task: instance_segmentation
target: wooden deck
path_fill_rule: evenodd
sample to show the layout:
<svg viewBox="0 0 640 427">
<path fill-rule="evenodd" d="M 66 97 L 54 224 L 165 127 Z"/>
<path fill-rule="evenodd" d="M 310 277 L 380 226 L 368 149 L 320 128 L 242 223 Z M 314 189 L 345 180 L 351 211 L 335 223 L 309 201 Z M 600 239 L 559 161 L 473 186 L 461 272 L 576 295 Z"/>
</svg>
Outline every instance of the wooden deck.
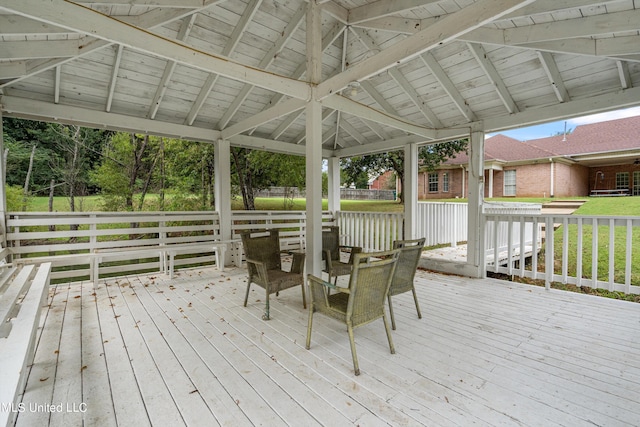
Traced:
<svg viewBox="0 0 640 427">
<path fill-rule="evenodd" d="M 222 273 L 210 268 L 182 271 L 171 281 L 165 275 L 133 276 L 93 284 L 68 284 L 51 287 L 48 309 L 43 313 L 42 330 L 17 426 L 234 426 L 352 426 L 449 426 L 453 425 L 592 426 L 640 425 L 640 305 L 490 279 L 478 280 L 418 272 L 417 287 L 424 319 L 417 319 L 410 293 L 393 299 L 398 329 L 393 335 L 397 353 L 391 356 L 381 320 L 356 330 L 356 341 L 362 374 L 354 377 L 347 332 L 335 322 L 319 315 L 315 318 L 311 351 L 304 348 L 307 320 L 298 289 L 289 290 L 272 299 L 270 322 L 261 321 L 264 295 L 255 288 L 247 308 L 242 307 L 247 274 L 243 268 L 229 268 Z"/>
</svg>

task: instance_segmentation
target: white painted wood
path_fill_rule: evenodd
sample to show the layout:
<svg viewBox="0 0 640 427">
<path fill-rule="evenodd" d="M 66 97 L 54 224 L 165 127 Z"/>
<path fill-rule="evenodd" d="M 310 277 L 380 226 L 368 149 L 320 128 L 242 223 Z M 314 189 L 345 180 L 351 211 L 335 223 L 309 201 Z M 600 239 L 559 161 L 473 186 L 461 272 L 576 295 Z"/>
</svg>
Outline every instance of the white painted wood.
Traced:
<svg viewBox="0 0 640 427">
<path fill-rule="evenodd" d="M 416 285 L 425 318 L 417 320 L 411 294 L 398 295 L 394 305 L 398 328 L 393 334 L 398 353 L 390 356 L 381 324 L 374 323 L 355 330 L 362 375 L 353 376 L 347 333 L 328 318 L 316 317 L 311 349 L 303 349 L 308 311 L 301 308 L 299 292 L 286 291 L 272 299 L 272 321 L 262 322 L 259 304 L 241 307 L 246 270 L 230 269 L 221 274 L 210 268 L 183 272 L 173 280 L 154 276 L 140 276 L 99 286 L 94 297 L 90 286 L 80 292 L 71 289 L 71 296 L 82 295 L 82 308 L 98 307 L 107 361 L 120 350 L 124 356 L 119 364 L 108 364 L 112 391 L 99 396 L 113 405 L 120 426 L 127 422 L 145 425 L 170 422 L 174 425 L 289 425 L 299 423 L 306 425 L 468 425 L 511 425 L 516 420 L 525 425 L 580 425 L 589 423 L 633 425 L 639 413 L 634 403 L 640 398 L 636 385 L 640 372 L 633 362 L 640 354 L 637 338 L 638 326 L 627 320 L 637 315 L 637 304 L 490 279 L 469 279 L 417 271 Z M 43 329 L 47 331 L 72 308 L 75 299 L 63 294 L 55 297 Z M 73 344 L 81 348 L 85 339 L 76 323 Z M 190 423 L 188 410 L 204 410 L 200 418 Z M 102 366 L 94 354 L 87 364 Z M 33 376 L 34 386 L 45 385 Z M 263 297 L 253 292 L 250 301 Z M 117 393 L 126 383 L 128 392 Z M 55 357 L 67 359 L 66 351 Z"/>
<path fill-rule="evenodd" d="M 1 296 L 0 303 L 2 318 L 2 335 L 0 339 L 0 385 L 0 400 L 5 406 L 0 413 L 0 424 L 11 426 L 20 410 L 20 401 L 19 396 L 23 391 L 28 377 L 28 367 L 33 361 L 41 310 L 47 297 L 51 264 L 42 264 L 36 269 L 32 266 L 27 266 L 22 269 Z M 17 288 L 18 294 L 14 293 Z"/>
</svg>

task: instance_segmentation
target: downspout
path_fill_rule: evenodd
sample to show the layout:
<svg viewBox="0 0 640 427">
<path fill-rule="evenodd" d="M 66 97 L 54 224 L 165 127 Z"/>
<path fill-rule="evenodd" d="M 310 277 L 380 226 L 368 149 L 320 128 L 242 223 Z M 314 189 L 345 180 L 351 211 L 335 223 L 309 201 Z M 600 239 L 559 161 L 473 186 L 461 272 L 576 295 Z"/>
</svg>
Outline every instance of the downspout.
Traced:
<svg viewBox="0 0 640 427">
<path fill-rule="evenodd" d="M 554 176 L 554 165 L 553 158 L 549 158 L 550 164 L 550 197 L 553 198 L 554 196 L 554 188 L 555 186 L 554 181 L 555 183 Z"/>
</svg>

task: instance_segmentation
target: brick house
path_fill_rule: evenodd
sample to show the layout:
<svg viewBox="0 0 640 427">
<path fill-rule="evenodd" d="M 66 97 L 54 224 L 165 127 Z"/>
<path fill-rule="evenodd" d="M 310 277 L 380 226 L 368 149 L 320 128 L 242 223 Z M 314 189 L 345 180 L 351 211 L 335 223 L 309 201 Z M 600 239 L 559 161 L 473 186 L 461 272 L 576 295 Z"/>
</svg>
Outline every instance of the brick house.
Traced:
<svg viewBox="0 0 640 427">
<path fill-rule="evenodd" d="M 640 195 L 640 116 L 579 126 L 570 134 L 537 139 L 523 142 L 500 134 L 485 140 L 485 197 L 560 197 L 608 195 Z M 434 199 L 466 197 L 468 174 L 467 170 L 468 156 L 461 152 L 456 158 L 449 160 L 433 172 L 423 171 L 419 173 L 418 198 L 423 199 Z"/>
</svg>

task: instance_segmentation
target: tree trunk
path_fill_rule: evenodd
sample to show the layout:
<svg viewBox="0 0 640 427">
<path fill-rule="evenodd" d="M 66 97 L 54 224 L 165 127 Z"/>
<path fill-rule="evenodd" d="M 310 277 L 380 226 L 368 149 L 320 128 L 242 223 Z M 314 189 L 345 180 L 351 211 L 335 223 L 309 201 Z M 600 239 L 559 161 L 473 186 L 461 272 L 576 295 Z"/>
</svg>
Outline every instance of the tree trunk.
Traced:
<svg viewBox="0 0 640 427">
<path fill-rule="evenodd" d="M 31 152 L 29 165 L 25 181 L 23 195 L 23 211 L 27 211 L 27 198 L 29 190 L 29 186 L 30 178 L 32 171 L 35 153 L 36 149 L 36 145 L 34 144 L 32 148 L 32 152 Z"/>
</svg>

